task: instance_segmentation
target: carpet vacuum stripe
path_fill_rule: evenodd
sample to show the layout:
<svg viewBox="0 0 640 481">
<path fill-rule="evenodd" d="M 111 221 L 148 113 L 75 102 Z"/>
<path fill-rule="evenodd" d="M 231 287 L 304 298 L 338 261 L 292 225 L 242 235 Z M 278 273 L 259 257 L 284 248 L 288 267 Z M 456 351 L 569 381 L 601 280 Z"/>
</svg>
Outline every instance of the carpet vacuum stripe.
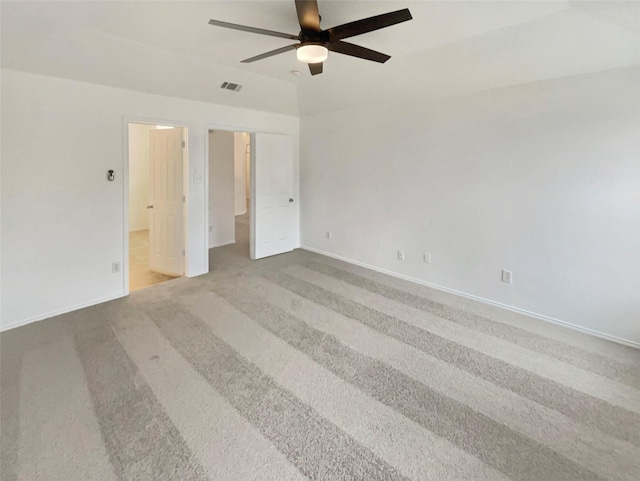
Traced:
<svg viewBox="0 0 640 481">
<path fill-rule="evenodd" d="M 274 379 L 277 384 L 293 394 L 311 408 L 389 464 L 396 467 L 406 476 L 416 480 L 429 479 L 441 479 L 505 481 L 508 477 L 484 464 L 477 457 L 470 455 L 449 442 L 407 418 L 397 411 L 374 399 L 356 387 L 332 373 L 237 309 L 213 292 L 205 296 L 197 295 L 197 301 L 187 307 L 189 311 L 206 322 L 211 330 L 244 357 Z"/>
<path fill-rule="evenodd" d="M 617 361 L 600 354 L 587 351 L 574 346 L 533 333 L 517 327 L 498 322 L 483 316 L 449 306 L 399 289 L 384 285 L 361 276 L 315 261 L 310 261 L 303 264 L 307 268 L 383 296 L 387 298 L 438 316 L 448 320 L 489 335 L 494 336 L 589 371 L 620 381 L 636 388 L 640 388 L 640 370 L 631 365 Z"/>
<path fill-rule="evenodd" d="M 242 283 L 238 281 L 234 286 L 228 283 L 216 285 L 214 290 L 240 310 L 269 330 L 309 356 L 316 362 L 369 395 L 475 456 L 515 480 L 530 481 L 543 479 L 568 480 L 603 480 L 600 476 L 565 458 L 547 447 L 528 438 L 450 398 L 433 390 L 385 364 L 360 354 L 343 345 L 334 337 L 320 332 L 294 316 L 256 296 L 248 296 L 249 289 L 244 290 L 239 287 Z"/>
<path fill-rule="evenodd" d="M 454 365 L 475 375 L 560 412 L 587 425 L 591 425 L 614 437 L 640 445 L 640 432 L 637 428 L 640 423 L 640 415 L 618 406 L 613 405 L 567 386 L 472 349 L 388 315 L 305 281 L 282 272 L 268 272 L 265 277 L 310 300 L 338 312 L 427 353 L 443 361 Z"/>
<path fill-rule="evenodd" d="M 610 475 L 616 473 L 614 479 L 634 481 L 636 477 L 632 473 L 640 472 L 640 460 L 636 455 L 638 448 L 632 444 L 609 436 L 592 427 L 581 424 L 562 414 L 430 356 L 402 342 L 384 335 L 358 322 L 308 300 L 266 279 L 254 276 L 244 276 L 239 285 L 251 291 L 252 295 L 261 297 L 290 314 L 302 319 L 311 326 L 335 337 L 342 343 L 360 353 L 384 362 L 437 391 L 445 394 L 503 424 L 550 447 L 558 452 L 597 473 Z"/>
<path fill-rule="evenodd" d="M 208 327 L 206 323 L 175 303 L 165 301 L 155 304 L 149 311 L 149 315 L 172 345 L 180 353 L 209 381 L 213 387 L 285 455 L 304 475 L 313 480 L 359 480 L 363 479 L 396 480 L 406 479 L 394 468 L 385 463 L 303 403 L 289 392 L 284 390 L 215 335 Z"/>
<path fill-rule="evenodd" d="M 128 480 L 149 478 L 159 480 L 186 479 L 194 481 L 207 480 L 205 472 L 184 441 L 180 433 L 171 421 L 134 363 L 128 356 L 116 338 L 109 325 L 92 330 L 79 332 L 76 336 L 76 347 L 83 366 L 104 441 L 116 473 L 120 479 Z"/>
</svg>

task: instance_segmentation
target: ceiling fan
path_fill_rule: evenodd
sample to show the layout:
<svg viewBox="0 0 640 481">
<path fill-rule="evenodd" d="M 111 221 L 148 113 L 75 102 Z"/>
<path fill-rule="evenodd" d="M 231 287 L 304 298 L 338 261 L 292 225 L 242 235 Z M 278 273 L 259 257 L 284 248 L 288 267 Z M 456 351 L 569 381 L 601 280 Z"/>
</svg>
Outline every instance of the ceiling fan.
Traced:
<svg viewBox="0 0 640 481">
<path fill-rule="evenodd" d="M 243 60 L 242 63 L 249 63 L 296 49 L 297 59 L 308 64 L 312 76 L 323 72 L 323 63 L 328 57 L 329 51 L 381 63 L 386 62 L 391 56 L 367 48 L 343 41 L 343 39 L 355 36 L 380 29 L 413 19 L 408 8 L 359 20 L 323 30 L 320 26 L 321 17 L 318 10 L 317 0 L 295 0 L 295 4 L 300 27 L 300 34 L 296 35 L 236 24 L 211 19 L 208 24 L 216 26 L 293 40 L 297 40 L 301 43 L 289 45 Z"/>
</svg>

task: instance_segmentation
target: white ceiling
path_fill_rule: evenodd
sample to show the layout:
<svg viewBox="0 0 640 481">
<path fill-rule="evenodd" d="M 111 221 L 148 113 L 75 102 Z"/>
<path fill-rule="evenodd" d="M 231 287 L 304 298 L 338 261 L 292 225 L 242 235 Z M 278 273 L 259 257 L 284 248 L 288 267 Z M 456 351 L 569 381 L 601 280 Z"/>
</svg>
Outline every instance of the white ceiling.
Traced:
<svg viewBox="0 0 640 481">
<path fill-rule="evenodd" d="M 385 65 L 331 53 L 322 75 L 310 77 L 305 65 L 298 62 L 293 51 L 251 64 L 240 64 L 240 60 L 293 42 L 207 25 L 210 18 L 296 34 L 299 30 L 293 1 L 224 1 L 43 1 L 2 1 L 2 67 L 175 96 L 304 116 L 373 102 L 404 101 L 417 97 L 437 97 L 640 64 L 640 2 L 511 1 L 507 2 L 471 1 L 319 1 L 323 28 L 406 7 L 411 10 L 414 20 L 348 40 L 393 56 Z M 217 87 L 224 79 L 245 85 L 240 94 L 221 90 Z M 291 70 L 302 70 L 301 76 L 292 76 Z"/>
</svg>

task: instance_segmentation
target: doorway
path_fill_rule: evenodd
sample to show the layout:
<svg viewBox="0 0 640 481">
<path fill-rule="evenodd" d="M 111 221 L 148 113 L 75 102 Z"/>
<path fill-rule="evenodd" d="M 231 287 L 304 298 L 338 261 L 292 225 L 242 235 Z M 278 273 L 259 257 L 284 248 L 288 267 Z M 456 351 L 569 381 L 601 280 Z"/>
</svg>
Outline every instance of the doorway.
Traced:
<svg viewBox="0 0 640 481">
<path fill-rule="evenodd" d="M 245 132 L 234 132 L 234 177 L 235 181 L 234 188 L 235 210 L 235 237 L 240 251 L 248 258 L 250 254 L 250 212 L 251 206 L 250 202 L 251 190 L 250 141 L 250 134 Z"/>
<path fill-rule="evenodd" d="M 210 249 L 228 246 L 227 250 L 244 257 L 249 258 L 250 216 L 250 134 L 246 132 L 239 132 L 216 130 L 210 130 L 208 134 L 209 151 L 209 245 Z"/>
<path fill-rule="evenodd" d="M 186 128 L 167 125 L 158 125 L 129 122 L 128 126 L 129 152 L 129 196 L 128 209 L 129 213 L 128 238 L 129 246 L 128 271 L 130 292 L 153 286 L 183 276 L 185 271 L 185 182 L 184 169 L 186 165 Z"/>
<path fill-rule="evenodd" d="M 292 138 L 286 135 L 217 130 L 208 130 L 208 151 L 209 173 L 208 177 L 209 207 L 209 266 L 211 271 L 218 264 L 232 262 L 240 257 L 254 260 L 288 252 L 294 249 L 297 205 L 294 196 L 294 150 Z"/>
</svg>

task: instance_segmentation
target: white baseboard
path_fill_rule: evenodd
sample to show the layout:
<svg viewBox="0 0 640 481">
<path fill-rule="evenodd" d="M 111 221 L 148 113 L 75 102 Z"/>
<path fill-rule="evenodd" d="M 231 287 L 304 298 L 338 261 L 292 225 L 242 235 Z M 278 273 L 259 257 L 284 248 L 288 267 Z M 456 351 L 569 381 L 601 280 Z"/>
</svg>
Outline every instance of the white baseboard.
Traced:
<svg viewBox="0 0 640 481">
<path fill-rule="evenodd" d="M 213 248 L 220 247 L 236 243 L 236 240 L 234 239 L 231 240 L 223 241 L 219 243 L 217 243 L 211 244 L 209 248 Z"/>
<path fill-rule="evenodd" d="M 126 297 L 122 294 L 98 299 L 53 311 L 30 318 L 10 323 L 9 325 L 0 325 L 0 332 L 1 332 L 16 328 L 63 314 L 77 310 L 106 302 L 120 298 Z"/>
<path fill-rule="evenodd" d="M 640 349 L 640 343 L 618 337 L 547 316 L 516 307 L 508 305 L 495 301 L 464 292 L 431 283 L 415 278 L 377 267 L 348 258 L 310 247 L 306 246 L 302 246 L 299 248 L 312 252 L 349 263 L 391 276 L 445 292 L 501 308 L 568 328 L 577 331 L 624 345 L 638 349 Z"/>
</svg>

